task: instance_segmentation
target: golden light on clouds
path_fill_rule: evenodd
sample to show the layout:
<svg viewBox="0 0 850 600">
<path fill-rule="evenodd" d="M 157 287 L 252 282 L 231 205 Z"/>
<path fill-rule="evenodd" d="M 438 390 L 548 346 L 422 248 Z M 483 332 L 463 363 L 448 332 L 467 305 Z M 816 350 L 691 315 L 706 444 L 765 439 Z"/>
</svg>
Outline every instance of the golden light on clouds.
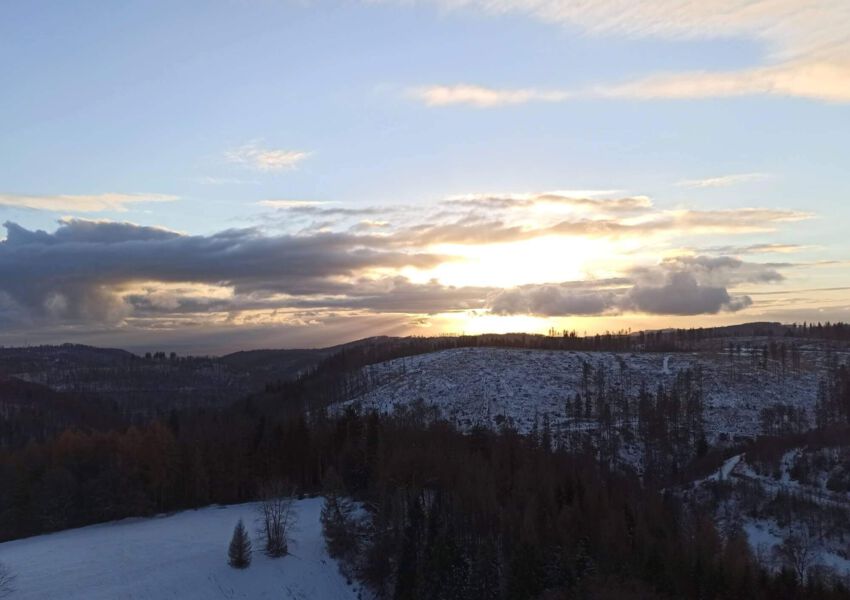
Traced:
<svg viewBox="0 0 850 600">
<path fill-rule="evenodd" d="M 505 287 L 535 283 L 582 280 L 589 276 L 598 277 L 611 277 L 640 246 L 640 241 L 631 238 L 615 240 L 577 236 L 557 236 L 551 235 L 511 243 L 470 245 L 442 244 L 431 248 L 436 253 L 458 257 L 458 260 L 449 261 L 427 270 L 408 270 L 405 274 L 414 281 L 422 282 L 434 279 L 445 285 L 456 286 L 482 286 Z"/>
<path fill-rule="evenodd" d="M 520 332 L 537 333 L 545 333 L 552 325 L 555 320 L 545 318 L 522 315 L 504 316 L 494 315 L 486 312 L 472 311 L 465 311 L 458 313 L 452 313 L 437 315 L 434 320 L 436 324 L 435 328 L 444 332 L 471 335 L 475 335 L 487 333 L 494 333 L 499 334 Z"/>
</svg>

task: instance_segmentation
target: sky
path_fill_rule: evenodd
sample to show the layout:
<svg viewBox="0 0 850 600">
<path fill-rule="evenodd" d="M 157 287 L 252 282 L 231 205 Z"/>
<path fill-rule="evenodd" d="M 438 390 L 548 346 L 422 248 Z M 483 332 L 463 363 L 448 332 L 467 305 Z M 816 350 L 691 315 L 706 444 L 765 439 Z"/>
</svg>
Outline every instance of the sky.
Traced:
<svg viewBox="0 0 850 600">
<path fill-rule="evenodd" d="M 110 1 L 49 2 L 13 0 L 0 4 L 0 224 L 0 344 L 79 343 L 212 354 L 250 348 L 327 346 L 369 336 L 564 330 L 577 332 L 719 325 L 760 320 L 789 322 L 850 320 L 850 151 L 850 4 L 844 0 L 649 0 L 645 2 L 548 0 L 334 0 Z"/>
</svg>

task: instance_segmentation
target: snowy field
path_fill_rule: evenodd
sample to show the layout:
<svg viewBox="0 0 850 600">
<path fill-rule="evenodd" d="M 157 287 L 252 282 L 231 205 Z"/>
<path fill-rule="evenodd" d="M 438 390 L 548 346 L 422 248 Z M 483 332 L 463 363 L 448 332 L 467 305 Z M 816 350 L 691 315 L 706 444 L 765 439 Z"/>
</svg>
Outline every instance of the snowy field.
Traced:
<svg viewBox="0 0 850 600">
<path fill-rule="evenodd" d="M 554 351 L 492 348 L 459 348 L 399 359 L 366 367 L 370 378 L 378 384 L 355 400 L 365 409 L 391 413 L 398 407 L 421 401 L 463 429 L 478 425 L 496 427 L 503 420 L 511 422 L 521 433 L 530 431 L 535 421 L 547 415 L 553 427 L 569 424 L 565 401 L 581 391 L 582 363 L 586 361 L 595 368 L 604 367 L 609 382 L 615 381 L 634 396 L 644 383 L 651 392 L 661 383 L 670 384 L 678 371 L 699 366 L 703 372 L 706 430 L 711 442 L 723 432 L 729 436 L 752 436 L 760 432 L 760 410 L 778 403 L 801 407 L 811 416 L 816 399 L 818 375 L 812 368 L 783 376 L 751 366 L 749 359 L 738 360 L 733 373 L 726 355 L 713 353 L 676 353 L 672 354 Z"/>
<path fill-rule="evenodd" d="M 83 599 L 87 600 L 144 599 L 320 599 L 337 600 L 357 598 L 357 588 L 349 586 L 325 551 L 319 518 L 323 499 L 314 498 L 297 501 L 298 521 L 290 548 L 291 556 L 271 560 L 258 551 L 260 545 L 254 532 L 255 504 L 207 508 L 149 519 L 132 519 L 77 529 L 0 544 L 0 560 L 17 576 L 10 600 Z M 253 562 L 247 570 L 236 570 L 227 565 L 227 549 L 234 526 L 241 517 L 249 528 L 254 546 Z"/>
</svg>

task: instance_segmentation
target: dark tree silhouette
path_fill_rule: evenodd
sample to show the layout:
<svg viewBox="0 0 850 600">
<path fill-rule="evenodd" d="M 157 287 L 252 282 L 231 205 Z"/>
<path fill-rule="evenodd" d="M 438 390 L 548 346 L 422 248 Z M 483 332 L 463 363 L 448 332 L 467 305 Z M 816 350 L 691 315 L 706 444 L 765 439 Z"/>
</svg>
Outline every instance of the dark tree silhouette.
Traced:
<svg viewBox="0 0 850 600">
<path fill-rule="evenodd" d="M 233 567 L 239 569 L 247 568 L 251 562 L 252 545 L 246 529 L 241 519 L 240 519 L 235 527 L 228 551 L 228 563 Z"/>
<path fill-rule="evenodd" d="M 775 548 L 776 553 L 783 564 L 792 569 L 800 585 L 805 585 L 807 574 L 815 558 L 815 542 L 805 527 L 800 527 L 780 545 Z"/>
<path fill-rule="evenodd" d="M 343 563 L 354 561 L 358 552 L 358 539 L 357 524 L 353 516 L 355 507 L 351 500 L 346 496 L 342 486 L 342 482 L 335 469 L 331 467 L 325 477 L 323 484 L 325 500 L 321 513 L 321 521 L 328 551 L 331 557 L 342 559 Z"/>
<path fill-rule="evenodd" d="M 278 480 L 262 484 L 260 490 L 261 501 L 258 507 L 260 533 L 264 541 L 264 552 L 270 557 L 280 557 L 288 554 L 288 539 L 291 528 L 295 523 L 294 494 L 291 487 Z"/>
</svg>

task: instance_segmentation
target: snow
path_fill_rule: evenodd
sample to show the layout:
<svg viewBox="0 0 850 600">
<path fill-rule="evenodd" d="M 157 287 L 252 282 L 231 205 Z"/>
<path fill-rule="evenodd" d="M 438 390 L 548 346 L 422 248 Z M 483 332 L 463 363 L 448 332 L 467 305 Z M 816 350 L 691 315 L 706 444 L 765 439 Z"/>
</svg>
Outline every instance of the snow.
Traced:
<svg viewBox="0 0 850 600">
<path fill-rule="evenodd" d="M 829 491 L 822 485 L 809 485 L 796 480 L 791 477 L 791 471 L 794 464 L 804 453 L 804 448 L 795 448 L 786 452 L 781 458 L 779 463 L 780 469 L 779 478 L 759 472 L 754 466 L 746 462 L 742 456 L 737 467 L 729 471 L 732 476 L 759 485 L 763 490 L 768 491 L 772 494 L 785 493 L 825 507 L 831 507 L 845 510 L 850 509 L 850 498 L 848 494 Z"/>
<path fill-rule="evenodd" d="M 774 548 L 783 542 L 783 538 L 776 534 L 777 527 L 771 521 L 765 520 L 753 519 L 744 523 L 743 528 L 747 536 L 750 546 L 759 554 L 766 556 L 773 552 Z"/>
<path fill-rule="evenodd" d="M 87 599 L 205 599 L 314 599 L 342 600 L 358 598 L 357 587 L 349 586 L 325 551 L 319 519 L 323 498 L 312 498 L 296 501 L 298 520 L 290 547 L 291 555 L 276 560 L 261 554 L 254 530 L 255 504 L 207 508 L 148 519 L 132 519 L 87 527 L 0 544 L 0 560 L 17 575 L 11 600 Z M 227 549 L 234 526 L 241 517 L 249 529 L 254 546 L 253 562 L 247 570 L 232 569 L 227 563 Z"/>
<path fill-rule="evenodd" d="M 780 457 L 778 472 L 768 466 L 769 474 L 761 473 L 758 469 L 765 470 L 764 465 L 749 464 L 745 454 L 738 454 L 726 460 L 718 471 L 703 480 L 694 483 L 699 486 L 708 481 L 726 481 L 732 484 L 733 494 L 718 507 L 716 517 L 720 523 L 739 518 L 750 545 L 760 562 L 768 568 L 778 568 L 781 562 L 775 551 L 787 538 L 804 534 L 811 538 L 811 565 L 829 569 L 841 577 L 850 577 L 850 561 L 847 557 L 846 527 L 842 525 L 850 508 L 850 497 L 846 494 L 832 493 L 816 485 L 810 485 L 793 479 L 791 471 L 796 461 L 805 456 L 806 448 L 791 448 Z M 778 493 L 793 495 L 798 503 L 789 522 L 785 505 L 772 506 Z M 753 504 L 754 493 L 761 493 L 761 498 L 757 504 Z M 799 503 L 803 503 L 808 506 L 802 509 Z M 737 492 L 742 492 L 745 502 Z"/>
<path fill-rule="evenodd" d="M 702 480 L 695 482 L 697 485 L 703 481 L 726 481 L 741 462 L 744 456 L 743 454 L 739 454 L 728 458 L 730 459 L 725 460 L 717 472 Z"/>
<path fill-rule="evenodd" d="M 775 567 L 779 566 L 774 555 L 775 551 L 791 533 L 788 527 L 780 527 L 773 519 L 749 519 L 742 526 L 747 536 L 750 546 L 756 554 L 764 562 Z M 840 576 L 850 575 L 850 560 L 839 555 L 822 542 L 815 541 L 812 546 L 811 566 L 827 567 Z"/>
<path fill-rule="evenodd" d="M 802 408 L 811 417 L 816 400 L 818 373 L 813 368 L 783 376 L 752 366 L 747 358 L 737 361 L 733 375 L 727 356 L 721 353 L 702 352 L 661 355 L 656 353 L 555 351 L 482 347 L 452 349 L 384 362 L 365 368 L 365 374 L 371 385 L 366 393 L 354 399 L 365 409 L 388 413 L 420 401 L 463 429 L 479 426 L 497 428 L 502 421 L 508 421 L 521 432 L 528 432 L 547 415 L 553 428 L 582 425 L 570 422 L 565 403 L 582 390 L 582 363 L 605 369 L 608 381 L 621 385 L 634 398 L 643 383 L 652 393 L 658 384 L 670 385 L 678 372 L 688 368 L 702 368 L 705 397 L 705 429 L 710 442 L 714 443 L 722 433 L 731 440 L 742 437 L 752 437 L 761 433 L 760 411 L 764 408 L 778 404 L 787 404 Z"/>
<path fill-rule="evenodd" d="M 839 574 L 846 575 L 850 574 L 850 560 L 840 556 L 832 552 L 823 551 L 818 553 L 816 559 L 814 560 L 815 564 L 823 565 L 830 568 Z"/>
</svg>

